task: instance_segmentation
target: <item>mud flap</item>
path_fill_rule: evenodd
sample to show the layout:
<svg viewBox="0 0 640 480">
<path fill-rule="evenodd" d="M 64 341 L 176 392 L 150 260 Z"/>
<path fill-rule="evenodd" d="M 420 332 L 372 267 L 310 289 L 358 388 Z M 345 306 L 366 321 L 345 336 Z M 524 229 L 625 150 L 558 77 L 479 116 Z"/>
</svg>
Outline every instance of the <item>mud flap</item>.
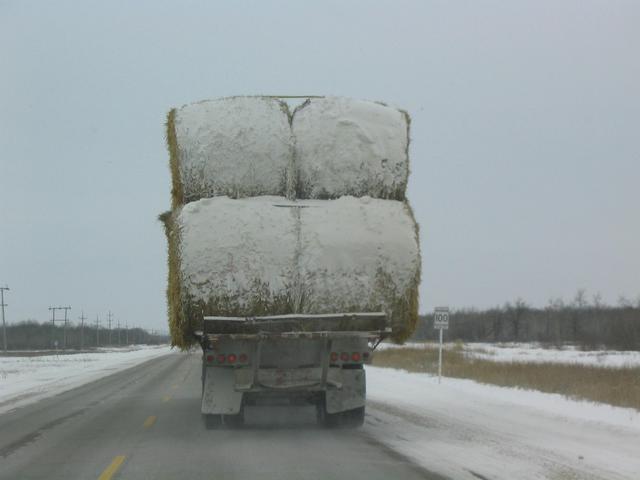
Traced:
<svg viewBox="0 0 640 480">
<path fill-rule="evenodd" d="M 327 413 L 332 414 L 365 406 L 366 394 L 366 378 L 364 369 L 351 370 L 341 369 L 340 371 L 342 379 L 341 384 L 341 388 L 331 388 L 326 390 L 326 409 Z"/>
<path fill-rule="evenodd" d="M 235 376 L 233 368 L 228 368 L 206 367 L 204 373 L 204 378 L 201 411 L 204 414 L 220 414 L 231 415 L 240 413 L 242 401 L 242 392 L 235 391 Z"/>
</svg>

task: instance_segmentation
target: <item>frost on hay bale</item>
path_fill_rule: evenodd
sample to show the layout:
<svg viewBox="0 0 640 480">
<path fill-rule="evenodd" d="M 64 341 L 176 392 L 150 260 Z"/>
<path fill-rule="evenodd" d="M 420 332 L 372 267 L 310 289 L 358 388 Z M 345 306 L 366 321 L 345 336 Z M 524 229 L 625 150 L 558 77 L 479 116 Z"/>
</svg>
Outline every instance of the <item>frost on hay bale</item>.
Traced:
<svg viewBox="0 0 640 480">
<path fill-rule="evenodd" d="M 167 142 L 170 155 L 170 166 L 172 178 L 172 202 L 173 208 L 198 199 L 226 195 L 234 198 L 264 195 L 291 195 L 293 190 L 292 164 L 293 160 L 293 142 L 287 104 L 276 99 L 265 97 L 231 97 L 190 104 L 170 111 L 167 120 Z"/>
<path fill-rule="evenodd" d="M 297 172 L 297 198 L 331 199 L 345 195 L 364 196 L 386 199 L 404 200 L 409 171 L 408 149 L 410 120 L 407 113 L 379 103 L 335 97 L 326 97 L 309 100 L 295 110 L 292 121 L 292 127 L 295 140 L 295 164 Z"/>
<path fill-rule="evenodd" d="M 193 343 L 193 331 L 201 329 L 203 315 L 250 316 L 296 313 L 324 313 L 384 311 L 390 315 L 394 340 L 403 341 L 412 333 L 417 319 L 420 264 L 417 227 L 406 202 L 347 197 L 336 200 L 290 201 L 282 197 L 258 197 L 233 200 L 226 196 L 192 202 L 164 217 L 169 245 L 169 279 L 167 291 L 172 342 L 184 349 Z"/>
<path fill-rule="evenodd" d="M 295 212 L 291 209 L 274 206 L 288 201 L 281 197 L 262 197 L 234 200 L 227 197 L 217 197 L 189 203 L 174 213 L 169 254 L 169 291 L 168 295 L 170 322 L 173 343 L 183 348 L 193 343 L 192 331 L 202 329 L 202 317 L 208 315 L 231 316 L 249 316 L 293 313 L 295 299 L 292 295 L 295 291 L 291 284 L 296 264 L 296 232 Z"/>
<path fill-rule="evenodd" d="M 344 197 L 331 201 L 300 201 L 309 207 L 300 209 L 300 251 L 298 263 L 299 279 L 304 296 L 302 307 L 304 313 L 324 313 L 370 311 L 384 311 L 389 314 L 394 340 L 402 343 L 414 331 L 418 316 L 418 292 L 421 266 L 417 226 L 409 206 L 405 202 L 363 198 Z"/>
</svg>

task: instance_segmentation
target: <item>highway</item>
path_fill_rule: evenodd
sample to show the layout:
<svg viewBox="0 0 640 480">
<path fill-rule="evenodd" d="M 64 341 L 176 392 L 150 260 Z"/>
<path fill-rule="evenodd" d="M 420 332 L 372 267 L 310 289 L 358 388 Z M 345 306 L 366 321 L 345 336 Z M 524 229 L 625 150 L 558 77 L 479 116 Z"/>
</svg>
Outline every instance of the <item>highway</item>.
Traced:
<svg viewBox="0 0 640 480">
<path fill-rule="evenodd" d="M 0 415 L 0 479 L 80 479 L 84 480 L 135 479 L 305 479 L 441 479 L 385 447 L 361 430 L 328 430 L 316 426 L 313 408 L 283 409 L 247 409 L 247 425 L 236 429 L 206 430 L 200 414 L 200 358 L 198 354 L 173 353 L 147 362 L 31 405 Z"/>
</svg>

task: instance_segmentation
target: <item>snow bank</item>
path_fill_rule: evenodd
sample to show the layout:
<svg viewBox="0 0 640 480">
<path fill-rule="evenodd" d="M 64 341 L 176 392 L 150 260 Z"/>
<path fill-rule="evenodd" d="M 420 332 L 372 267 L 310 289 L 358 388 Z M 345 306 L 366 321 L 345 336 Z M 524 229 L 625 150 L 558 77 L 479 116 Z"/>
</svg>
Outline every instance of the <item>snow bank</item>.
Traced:
<svg viewBox="0 0 640 480">
<path fill-rule="evenodd" d="M 378 103 L 344 98 L 328 97 L 310 100 L 294 111 L 292 126 L 295 142 L 295 161 L 298 179 L 297 188 L 297 198 L 336 198 L 344 195 L 365 196 L 387 199 L 404 200 L 409 172 L 408 151 L 408 133 L 409 121 L 406 113 Z"/>
<path fill-rule="evenodd" d="M 168 228 L 169 244 L 169 309 L 172 337 L 175 344 L 185 348 L 192 342 L 192 331 L 201 328 L 202 317 L 206 315 L 239 316 L 297 313 L 327 313 L 383 310 L 389 313 L 396 338 L 400 340 L 412 332 L 417 318 L 417 297 L 420 263 L 416 225 L 406 204 L 396 201 L 346 197 L 336 200 L 290 201 L 282 197 L 265 196 L 240 199 L 218 197 L 189 203 L 175 213 Z"/>
<path fill-rule="evenodd" d="M 475 358 L 498 362 L 521 362 L 575 364 L 602 367 L 640 367 L 640 352 L 634 351 L 594 350 L 586 351 L 569 346 L 561 348 L 543 348 L 538 344 L 519 343 L 505 344 L 475 343 L 465 345 L 465 355 Z"/>
<path fill-rule="evenodd" d="M 364 432 L 426 467 L 449 478 L 464 479 L 490 478 L 496 480 L 557 478 L 578 479 L 637 479 L 640 469 L 640 413 L 636 410 L 568 399 L 559 395 L 479 384 L 470 380 L 443 378 L 441 385 L 435 376 L 367 366 L 368 413 Z"/>
<path fill-rule="evenodd" d="M 169 346 L 141 346 L 90 353 L 17 357 L 3 357 L 0 364 L 0 414 L 19 407 L 79 386 L 110 374 L 136 365 L 150 359 L 170 354 Z"/>
<path fill-rule="evenodd" d="M 262 97 L 231 97 L 191 104 L 170 112 L 167 127 L 167 136 L 171 158 L 173 182 L 173 207 L 202 198 L 223 195 L 238 197 L 265 195 L 287 195 L 288 175 L 293 159 L 293 145 L 287 105 L 277 99 Z"/>
</svg>

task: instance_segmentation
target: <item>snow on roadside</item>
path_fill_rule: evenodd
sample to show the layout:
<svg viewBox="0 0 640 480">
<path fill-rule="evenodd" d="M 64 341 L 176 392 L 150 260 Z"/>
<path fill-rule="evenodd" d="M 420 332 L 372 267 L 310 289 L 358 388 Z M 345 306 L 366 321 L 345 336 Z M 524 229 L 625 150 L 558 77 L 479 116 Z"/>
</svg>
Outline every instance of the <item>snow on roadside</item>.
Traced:
<svg viewBox="0 0 640 480">
<path fill-rule="evenodd" d="M 559 348 L 544 348 L 536 343 L 463 343 L 462 348 L 464 353 L 467 357 L 499 362 L 518 362 L 574 364 L 605 367 L 640 367 L 640 351 L 591 350 L 586 351 L 570 346 Z M 400 345 L 385 343 L 378 346 L 378 350 L 398 348 L 437 348 L 437 343 L 431 342 L 419 342 Z M 458 348 L 456 344 L 448 342 L 443 345 L 446 350 Z"/>
<path fill-rule="evenodd" d="M 0 414 L 39 400 L 46 397 L 52 396 L 113 373 L 136 365 L 150 359 L 169 354 L 171 350 L 169 346 L 139 346 L 134 348 L 105 350 L 97 352 L 62 355 L 22 356 L 0 357 Z"/>
<path fill-rule="evenodd" d="M 497 479 L 583 478 L 588 479 L 636 479 L 640 468 L 640 411 L 587 402 L 570 400 L 558 395 L 485 385 L 468 380 L 445 378 L 438 384 L 437 377 L 384 368 L 367 367 L 368 411 L 365 431 L 387 445 L 438 473 L 458 479 L 492 478 Z"/>
</svg>

